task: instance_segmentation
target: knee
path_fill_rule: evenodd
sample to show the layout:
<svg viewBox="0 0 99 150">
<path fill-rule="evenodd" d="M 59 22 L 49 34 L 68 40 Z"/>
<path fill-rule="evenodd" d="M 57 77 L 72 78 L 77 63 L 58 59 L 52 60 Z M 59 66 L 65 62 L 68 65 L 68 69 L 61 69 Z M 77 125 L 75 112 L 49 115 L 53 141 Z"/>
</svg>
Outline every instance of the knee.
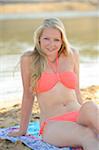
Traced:
<svg viewBox="0 0 99 150">
<path fill-rule="evenodd" d="M 88 101 L 86 102 L 82 105 L 81 110 L 83 109 L 84 110 L 89 111 L 94 109 L 95 110 L 99 109 L 98 108 L 96 104 L 97 103 L 95 103 L 92 101 Z"/>
<path fill-rule="evenodd" d="M 96 106 L 96 103 L 92 101 L 88 101 L 84 103 L 83 106 L 89 107 L 90 106 L 91 107 Z"/>
</svg>

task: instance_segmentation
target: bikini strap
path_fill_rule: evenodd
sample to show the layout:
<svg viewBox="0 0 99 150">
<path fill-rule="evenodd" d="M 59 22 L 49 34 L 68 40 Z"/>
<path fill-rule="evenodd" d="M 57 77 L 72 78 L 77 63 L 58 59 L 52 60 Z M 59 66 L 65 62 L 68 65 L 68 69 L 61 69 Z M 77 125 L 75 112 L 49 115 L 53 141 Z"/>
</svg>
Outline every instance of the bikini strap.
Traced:
<svg viewBox="0 0 99 150">
<path fill-rule="evenodd" d="M 54 73 L 57 73 L 58 72 L 58 64 L 59 64 L 58 51 L 56 55 L 55 65 L 53 63 L 51 63 L 51 61 L 48 59 L 48 63 L 51 68 L 53 70 Z M 53 66 L 55 66 L 53 67 Z M 54 68 L 54 67 L 56 67 Z"/>
</svg>

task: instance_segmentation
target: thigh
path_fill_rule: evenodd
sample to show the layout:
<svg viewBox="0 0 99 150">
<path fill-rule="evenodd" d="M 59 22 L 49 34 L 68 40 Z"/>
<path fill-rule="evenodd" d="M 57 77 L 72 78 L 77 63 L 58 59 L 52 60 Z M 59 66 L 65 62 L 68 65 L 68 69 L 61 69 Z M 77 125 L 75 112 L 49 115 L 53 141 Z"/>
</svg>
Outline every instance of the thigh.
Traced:
<svg viewBox="0 0 99 150">
<path fill-rule="evenodd" d="M 98 125 L 99 127 L 99 107 L 97 107 L 97 105 L 91 101 L 90 103 L 90 101 L 85 103 L 84 103 L 80 109 L 79 114 L 79 116 L 77 120 L 77 123 L 87 126 L 91 128 L 96 127 L 96 129 Z"/>
<path fill-rule="evenodd" d="M 58 121 L 50 121 L 45 127 L 44 129 L 43 136 L 42 135 L 43 141 L 44 141 L 48 143 L 53 145 L 62 147 L 65 146 L 74 146 L 72 147 L 78 146 L 82 146 L 82 141 L 84 137 L 85 139 L 86 133 L 90 132 L 90 129 L 89 129 L 74 122 Z"/>
</svg>

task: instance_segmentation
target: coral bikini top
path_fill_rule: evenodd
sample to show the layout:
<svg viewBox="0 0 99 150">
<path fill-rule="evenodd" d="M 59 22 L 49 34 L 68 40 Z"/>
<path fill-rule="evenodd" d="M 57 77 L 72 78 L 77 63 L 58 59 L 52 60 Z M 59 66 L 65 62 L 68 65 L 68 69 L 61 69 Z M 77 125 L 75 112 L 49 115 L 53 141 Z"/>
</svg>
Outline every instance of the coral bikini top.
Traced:
<svg viewBox="0 0 99 150">
<path fill-rule="evenodd" d="M 59 72 L 57 70 L 58 62 L 58 58 L 57 56 L 56 63 L 56 71 L 52 69 L 54 71 L 52 72 L 43 72 L 40 78 L 37 83 L 37 85 L 35 89 L 36 92 L 39 93 L 46 92 L 53 88 L 58 82 L 60 82 L 66 87 L 71 89 L 75 89 L 77 81 L 77 77 L 75 73 L 73 71 L 69 71 Z M 49 65 L 51 66 L 51 64 L 49 61 Z"/>
</svg>

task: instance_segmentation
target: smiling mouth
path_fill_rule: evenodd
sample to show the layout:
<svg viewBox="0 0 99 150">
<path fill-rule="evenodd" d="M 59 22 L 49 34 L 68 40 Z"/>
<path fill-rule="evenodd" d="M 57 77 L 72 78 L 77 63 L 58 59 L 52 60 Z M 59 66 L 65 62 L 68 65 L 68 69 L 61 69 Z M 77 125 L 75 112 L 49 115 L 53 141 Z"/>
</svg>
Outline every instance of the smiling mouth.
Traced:
<svg viewBox="0 0 99 150">
<path fill-rule="evenodd" d="M 54 49 L 46 49 L 51 52 L 56 50 Z"/>
</svg>

